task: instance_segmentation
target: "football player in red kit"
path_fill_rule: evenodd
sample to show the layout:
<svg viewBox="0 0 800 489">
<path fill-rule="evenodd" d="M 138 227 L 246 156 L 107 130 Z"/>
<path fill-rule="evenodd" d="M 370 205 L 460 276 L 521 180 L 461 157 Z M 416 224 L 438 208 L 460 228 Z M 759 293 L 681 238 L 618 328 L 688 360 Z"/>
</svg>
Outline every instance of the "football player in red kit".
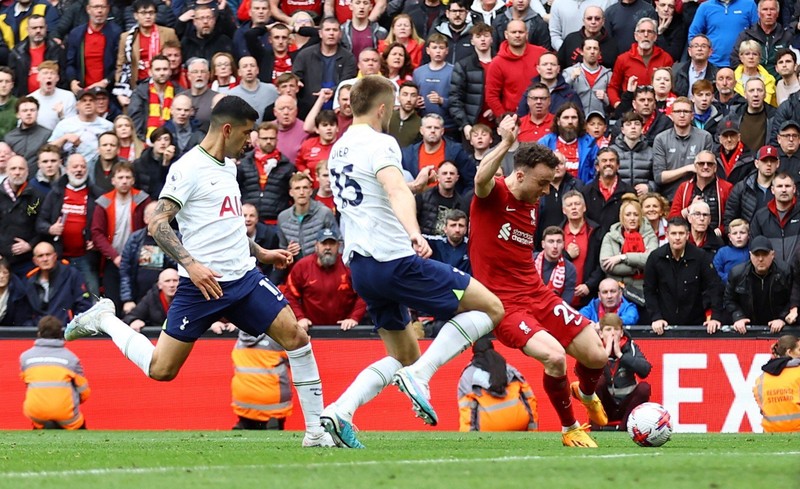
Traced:
<svg viewBox="0 0 800 489">
<path fill-rule="evenodd" d="M 533 254 L 539 198 L 549 192 L 558 158 L 547 147 L 534 143 L 522 143 L 514 153 L 514 169 L 507 177 L 494 177 L 503 159 L 516 140 L 518 130 L 515 116 L 507 116 L 498 127 L 502 140 L 480 163 L 475 180 L 475 197 L 471 203 L 469 251 L 474 277 L 483 283 L 500 298 L 506 311 L 505 317 L 493 333 L 506 346 L 519 349 L 544 365 L 544 388 L 558 415 L 563 428 L 562 441 L 565 446 L 596 447 L 596 443 L 586 432 L 588 426 L 577 423 L 572 407 L 571 396 L 581 401 L 587 409 L 591 421 L 602 426 L 608 423 L 607 417 L 600 401 L 594 393 L 607 359 L 602 343 L 592 323 L 543 285 L 534 265 Z M 576 370 L 578 380 L 570 385 L 567 379 L 566 354 L 577 359 Z"/>
</svg>

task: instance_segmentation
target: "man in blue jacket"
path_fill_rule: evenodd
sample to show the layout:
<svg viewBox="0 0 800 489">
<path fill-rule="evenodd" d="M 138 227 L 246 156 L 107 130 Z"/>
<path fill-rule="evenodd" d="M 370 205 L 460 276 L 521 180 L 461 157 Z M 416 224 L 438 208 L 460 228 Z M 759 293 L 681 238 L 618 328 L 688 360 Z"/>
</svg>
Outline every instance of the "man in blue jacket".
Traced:
<svg viewBox="0 0 800 489">
<path fill-rule="evenodd" d="M 59 261 L 54 246 L 48 242 L 42 241 L 33 248 L 33 262 L 37 267 L 30 271 L 27 276 L 28 282 L 28 299 L 33 308 L 35 321 L 46 315 L 52 315 L 65 322 L 69 321 L 73 316 L 89 309 L 92 305 L 92 301 L 81 272 L 65 263 Z"/>
<path fill-rule="evenodd" d="M 583 183 L 587 184 L 593 180 L 596 172 L 595 165 L 598 149 L 594 138 L 585 132 L 585 121 L 582 109 L 575 102 L 566 102 L 560 106 L 556 112 L 551 132 L 540 139 L 539 143 L 563 154 L 566 159 L 566 166 L 567 172 L 576 177 Z"/>
<path fill-rule="evenodd" d="M 592 300 L 578 312 L 592 321 L 597 322 L 607 313 L 615 313 L 621 318 L 624 325 L 634 325 L 638 323 L 639 318 L 639 314 L 635 305 L 623 297 L 622 290 L 618 282 L 611 278 L 606 278 L 601 281 L 598 288 L 598 297 Z"/>
</svg>

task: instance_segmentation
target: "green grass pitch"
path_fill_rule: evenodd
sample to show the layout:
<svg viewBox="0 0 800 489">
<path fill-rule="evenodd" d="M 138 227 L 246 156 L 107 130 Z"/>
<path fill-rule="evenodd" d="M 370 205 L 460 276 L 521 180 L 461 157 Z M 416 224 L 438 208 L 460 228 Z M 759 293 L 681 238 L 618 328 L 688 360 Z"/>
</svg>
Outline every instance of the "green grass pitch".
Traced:
<svg viewBox="0 0 800 489">
<path fill-rule="evenodd" d="M 120 431 L 46 432 L 0 431 L 0 488 L 108 489 L 113 488 L 159 489 L 246 488 L 250 489 L 329 488 L 357 489 L 362 488 L 457 488 L 595 489 L 606 488 L 676 489 L 683 488 L 800 488 L 800 435 L 734 434 L 674 434 L 671 441 L 661 448 L 640 448 L 623 433 L 605 432 L 593 434 L 602 448 L 591 450 L 562 448 L 558 433 L 479 433 L 365 432 L 360 435 L 368 450 L 300 449 L 302 432 L 124 432 Z"/>
</svg>

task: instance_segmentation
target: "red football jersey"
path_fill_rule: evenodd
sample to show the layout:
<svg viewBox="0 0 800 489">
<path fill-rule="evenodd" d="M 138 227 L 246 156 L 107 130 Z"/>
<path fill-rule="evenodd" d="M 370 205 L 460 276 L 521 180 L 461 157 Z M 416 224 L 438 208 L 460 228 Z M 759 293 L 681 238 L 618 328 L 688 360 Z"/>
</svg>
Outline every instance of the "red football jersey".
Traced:
<svg viewBox="0 0 800 489">
<path fill-rule="evenodd" d="M 484 198 L 473 197 L 470 210 L 469 255 L 474 277 L 497 295 L 505 304 L 507 300 L 522 297 L 528 298 L 544 285 L 535 268 L 533 259 L 534 243 L 538 214 L 538 204 L 530 204 L 516 199 L 507 186 L 503 177 L 495 177 L 495 184 L 489 195 Z"/>
</svg>

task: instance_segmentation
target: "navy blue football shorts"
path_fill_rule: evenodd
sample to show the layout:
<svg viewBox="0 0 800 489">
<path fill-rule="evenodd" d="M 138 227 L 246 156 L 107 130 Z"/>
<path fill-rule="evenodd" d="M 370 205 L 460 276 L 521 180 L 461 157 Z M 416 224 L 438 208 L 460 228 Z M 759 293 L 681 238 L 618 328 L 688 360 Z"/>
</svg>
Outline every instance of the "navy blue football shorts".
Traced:
<svg viewBox="0 0 800 489">
<path fill-rule="evenodd" d="M 236 281 L 220 282 L 223 292 L 222 298 L 206 300 L 198 288 L 187 277 L 180 277 L 177 291 L 169 310 L 163 329 L 169 336 L 184 342 L 194 342 L 216 321 L 224 317 L 244 331 L 254 336 L 264 334 L 278 315 L 288 303 L 281 292 L 262 274 L 255 268 Z"/>
<path fill-rule="evenodd" d="M 411 320 L 408 307 L 431 314 L 438 319 L 450 320 L 457 310 L 461 299 L 471 279 L 469 275 L 449 265 L 432 260 L 427 260 L 415 255 L 386 262 L 382 262 L 354 253 L 350 262 L 354 289 L 365 302 L 376 329 L 381 328 L 388 330 L 403 330 Z"/>
</svg>

